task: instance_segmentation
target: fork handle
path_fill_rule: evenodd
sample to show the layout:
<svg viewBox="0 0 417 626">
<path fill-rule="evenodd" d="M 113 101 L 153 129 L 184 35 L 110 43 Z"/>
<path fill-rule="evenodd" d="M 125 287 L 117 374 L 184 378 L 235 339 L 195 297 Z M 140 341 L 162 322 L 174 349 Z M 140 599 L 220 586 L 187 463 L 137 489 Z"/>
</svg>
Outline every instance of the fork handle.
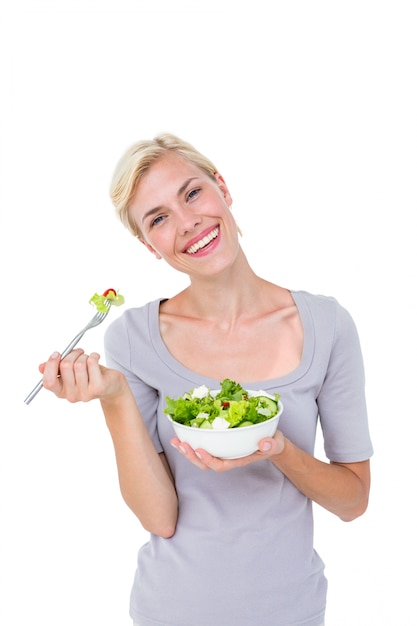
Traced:
<svg viewBox="0 0 417 626">
<path fill-rule="evenodd" d="M 41 379 L 38 383 L 33 389 L 30 393 L 25 399 L 24 401 L 26 405 L 29 405 L 30 403 L 43 387 L 43 379 Z"/>
<path fill-rule="evenodd" d="M 60 361 L 68 355 L 78 343 L 86 332 L 86 329 L 84 329 L 78 333 L 63 351 L 61 355 Z M 29 405 L 30 403 L 36 396 L 43 387 L 43 380 L 42 378 L 24 400 L 26 405 Z"/>
<path fill-rule="evenodd" d="M 73 349 L 78 343 L 84 335 L 86 331 L 86 329 L 84 329 L 78 333 L 63 351 L 61 354 L 61 360 L 67 356 Z"/>
</svg>

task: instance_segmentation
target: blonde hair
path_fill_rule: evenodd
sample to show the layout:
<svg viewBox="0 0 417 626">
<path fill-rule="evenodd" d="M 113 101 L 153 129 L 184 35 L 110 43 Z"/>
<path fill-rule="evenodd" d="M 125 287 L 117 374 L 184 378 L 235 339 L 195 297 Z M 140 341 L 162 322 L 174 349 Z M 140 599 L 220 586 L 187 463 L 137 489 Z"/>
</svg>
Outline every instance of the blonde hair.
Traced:
<svg viewBox="0 0 417 626">
<path fill-rule="evenodd" d="M 141 180 L 153 164 L 165 154 L 170 153 L 176 153 L 184 159 L 196 166 L 214 180 L 217 169 L 213 163 L 199 152 L 191 145 L 172 134 L 163 133 L 158 135 L 152 140 L 143 140 L 134 144 L 126 151 L 117 164 L 112 179 L 110 189 L 110 196 L 119 218 L 135 237 L 142 237 L 140 229 L 129 213 L 129 205 Z"/>
</svg>

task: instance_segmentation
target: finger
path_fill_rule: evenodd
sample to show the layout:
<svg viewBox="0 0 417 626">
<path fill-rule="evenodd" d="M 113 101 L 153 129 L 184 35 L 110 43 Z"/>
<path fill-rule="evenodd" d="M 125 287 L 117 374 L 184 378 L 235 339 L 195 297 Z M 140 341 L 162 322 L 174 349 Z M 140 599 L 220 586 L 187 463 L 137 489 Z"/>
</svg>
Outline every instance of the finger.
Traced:
<svg viewBox="0 0 417 626">
<path fill-rule="evenodd" d="M 60 388 L 59 374 L 60 362 L 60 355 L 58 352 L 54 352 L 47 361 L 39 366 L 39 368 L 43 375 L 43 385 L 46 389 L 50 390 L 55 391 L 55 388 Z"/>
<path fill-rule="evenodd" d="M 258 451 L 266 456 L 271 456 L 279 454 L 284 450 L 285 444 L 285 440 L 283 435 L 281 431 L 277 431 L 273 437 L 261 439 L 258 445 Z"/>
<path fill-rule="evenodd" d="M 100 396 L 103 389 L 103 385 L 104 383 L 102 369 L 99 363 L 100 355 L 94 352 L 89 355 L 86 363 L 89 382 L 90 395 L 91 394 L 96 397 Z"/>
<path fill-rule="evenodd" d="M 94 386 L 101 381 L 102 375 L 99 363 L 100 355 L 97 353 L 93 352 L 88 356 L 86 365 L 87 365 L 88 376 L 90 383 Z"/>
<path fill-rule="evenodd" d="M 82 349 L 78 348 L 69 353 L 65 358 L 60 361 L 59 366 L 59 385 L 58 392 L 55 387 L 54 391 L 59 397 L 63 397 L 67 399 L 71 402 L 75 402 L 79 400 L 77 393 L 77 384 L 75 372 L 75 363 L 81 358 L 83 358 L 84 352 Z"/>
<path fill-rule="evenodd" d="M 71 351 L 65 358 L 61 360 L 59 368 L 61 377 L 64 384 L 69 384 L 73 385 L 75 380 L 74 368 L 74 364 L 84 353 L 83 349 L 78 348 Z"/>
<path fill-rule="evenodd" d="M 74 381 L 74 385 L 79 388 L 81 392 L 85 391 L 89 385 L 89 378 L 87 366 L 87 362 L 88 358 L 86 354 L 81 354 L 75 359 L 73 367 Z"/>
<path fill-rule="evenodd" d="M 265 453 L 259 449 L 252 453 L 246 456 L 235 459 L 223 459 L 210 455 L 207 451 L 200 449 L 196 449 L 195 453 L 197 456 L 206 467 L 218 473 L 232 469 L 245 466 L 258 461 L 264 460 L 277 453 L 278 446 L 274 447 L 270 442 L 270 439 L 263 439 L 262 441 L 265 448 Z"/>
<path fill-rule="evenodd" d="M 205 470 L 210 469 L 201 457 L 192 449 L 190 445 L 185 442 L 183 442 L 176 438 L 170 440 L 171 445 L 178 450 L 179 454 L 180 453 L 195 465 L 201 469 Z"/>
<path fill-rule="evenodd" d="M 196 449 L 195 454 L 204 465 L 207 468 L 219 473 L 238 467 L 242 467 L 260 459 L 258 457 L 258 452 L 236 459 L 224 459 L 212 456 L 206 450 L 200 449 Z"/>
<path fill-rule="evenodd" d="M 215 457 L 210 454 L 205 450 L 200 448 L 195 450 L 195 454 L 202 464 L 203 463 L 205 468 L 210 469 L 216 472 L 221 472 L 227 469 L 226 462 L 219 458 Z"/>
</svg>

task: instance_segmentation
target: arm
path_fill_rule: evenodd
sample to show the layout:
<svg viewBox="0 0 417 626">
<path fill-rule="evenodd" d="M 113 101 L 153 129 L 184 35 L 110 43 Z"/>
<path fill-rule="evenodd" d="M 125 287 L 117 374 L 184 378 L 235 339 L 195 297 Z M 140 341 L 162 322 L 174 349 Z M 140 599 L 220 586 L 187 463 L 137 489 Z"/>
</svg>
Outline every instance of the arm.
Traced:
<svg viewBox="0 0 417 626">
<path fill-rule="evenodd" d="M 283 436 L 282 432 L 278 431 L 273 438 L 265 438 L 259 442 L 259 450 L 251 455 L 240 459 L 232 460 L 223 460 L 212 456 L 203 450 L 194 451 L 191 447 L 177 439 L 172 439 L 172 444 L 193 463 L 202 469 L 222 472 L 258 461 L 265 460 L 270 460 L 304 495 L 338 516 L 344 521 L 351 521 L 365 512 L 367 507 L 370 485 L 370 478 L 369 461 L 347 464 L 322 462 L 299 448 Z"/>
<path fill-rule="evenodd" d="M 129 392 L 115 399 L 110 400 L 101 400 L 103 410 L 114 445 L 121 492 L 126 503 L 139 519 L 144 527 L 148 531 L 166 538 L 171 537 L 175 531 L 178 512 L 178 502 L 173 480 L 167 461 L 163 453 L 157 453 L 138 410 L 133 395 Z"/>
<path fill-rule="evenodd" d="M 339 517 L 344 521 L 351 521 L 364 513 L 367 507 L 370 488 L 370 460 L 354 463 L 329 463 L 323 462 L 308 454 L 283 437 L 280 438 L 283 451 L 269 458 L 282 472 L 304 495 Z M 261 444 L 265 445 L 265 440 Z"/>
<path fill-rule="evenodd" d="M 85 355 L 82 350 L 76 349 L 60 362 L 60 355 L 56 353 L 44 364 L 40 365 L 44 387 L 52 391 L 59 397 L 74 402 L 100 399 L 102 407 L 115 449 L 121 491 L 125 501 L 141 522 L 145 529 L 164 538 L 174 535 L 177 518 L 177 497 L 171 474 L 163 454 L 158 454 L 145 426 L 132 393 L 124 375 L 119 371 L 100 366 L 98 354 Z"/>
</svg>

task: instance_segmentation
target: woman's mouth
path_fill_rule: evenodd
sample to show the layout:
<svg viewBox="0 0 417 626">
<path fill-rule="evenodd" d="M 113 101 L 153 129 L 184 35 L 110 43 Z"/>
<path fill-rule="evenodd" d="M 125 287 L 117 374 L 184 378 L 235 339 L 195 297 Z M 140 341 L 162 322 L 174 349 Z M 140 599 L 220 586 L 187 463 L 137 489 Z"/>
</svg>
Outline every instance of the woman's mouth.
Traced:
<svg viewBox="0 0 417 626">
<path fill-rule="evenodd" d="M 184 251 L 188 254 L 194 254 L 196 253 L 205 247 L 219 235 L 219 228 L 217 225 L 213 230 L 199 240 L 194 243 Z"/>
</svg>

